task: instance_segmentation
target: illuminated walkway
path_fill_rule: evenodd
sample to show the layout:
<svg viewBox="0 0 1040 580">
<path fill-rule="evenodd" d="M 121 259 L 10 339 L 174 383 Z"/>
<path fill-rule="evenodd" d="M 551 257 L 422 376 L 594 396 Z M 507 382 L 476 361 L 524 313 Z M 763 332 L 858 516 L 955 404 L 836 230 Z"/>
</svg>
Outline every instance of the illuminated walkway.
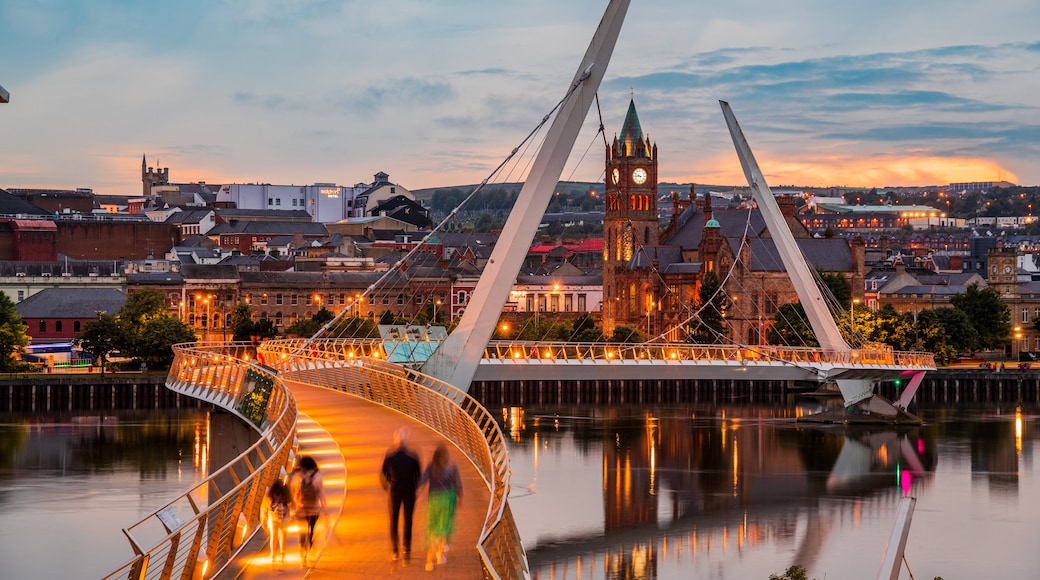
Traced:
<svg viewBox="0 0 1040 580">
<path fill-rule="evenodd" d="M 317 559 L 311 568 L 301 568 L 297 540 L 294 533 L 287 539 L 286 564 L 283 570 L 273 570 L 264 533 L 247 547 L 233 569 L 226 570 L 219 578 L 273 579 L 310 578 L 421 578 L 440 577 L 483 579 L 480 557 L 475 550 L 490 498 L 488 489 L 476 469 L 449 445 L 462 474 L 465 496 L 458 513 L 457 529 L 447 563 L 431 573 L 424 571 L 425 553 L 426 491 L 421 489 L 415 512 L 411 566 L 403 567 L 390 561 L 387 497 L 379 482 L 379 470 L 395 429 L 404 425 L 411 429 L 411 447 L 418 452 L 425 467 L 442 437 L 422 424 L 396 412 L 342 393 L 292 383 L 291 389 L 298 402 L 301 419 L 299 428 L 300 454 L 314 456 L 324 477 L 328 504 L 327 518 L 320 521 L 315 536 Z"/>
</svg>

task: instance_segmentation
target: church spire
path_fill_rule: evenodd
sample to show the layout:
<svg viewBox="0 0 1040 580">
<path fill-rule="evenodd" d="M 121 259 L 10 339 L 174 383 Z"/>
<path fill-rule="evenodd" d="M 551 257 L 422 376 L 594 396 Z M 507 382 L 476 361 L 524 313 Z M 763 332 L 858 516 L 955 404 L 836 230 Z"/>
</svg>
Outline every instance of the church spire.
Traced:
<svg viewBox="0 0 1040 580">
<path fill-rule="evenodd" d="M 638 147 L 643 145 L 644 136 L 643 135 L 633 99 L 630 103 L 622 128 L 619 140 L 622 147 L 621 152 L 623 156 L 632 156 Z"/>
</svg>

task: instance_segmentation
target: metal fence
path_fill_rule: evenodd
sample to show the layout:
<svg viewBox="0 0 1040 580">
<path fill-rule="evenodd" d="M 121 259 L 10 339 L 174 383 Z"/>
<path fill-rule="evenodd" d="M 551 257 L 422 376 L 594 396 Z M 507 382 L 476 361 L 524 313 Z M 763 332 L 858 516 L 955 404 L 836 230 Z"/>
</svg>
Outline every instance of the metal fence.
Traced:
<svg viewBox="0 0 1040 580">
<path fill-rule="evenodd" d="M 104 578 L 155 579 L 211 577 L 233 559 L 239 550 L 260 528 L 260 507 L 265 494 L 289 461 L 294 444 L 298 414 L 296 403 L 274 372 L 255 363 L 255 352 L 249 344 L 219 343 L 174 346 L 175 358 L 167 379 L 167 386 L 174 391 L 212 403 L 234 413 L 259 432 L 259 440 L 236 458 L 154 512 L 123 530 L 136 556 Z"/>
<path fill-rule="evenodd" d="M 481 556 L 486 576 L 493 578 L 529 578 L 527 560 L 508 503 L 510 473 L 505 439 L 496 421 L 481 404 L 452 385 L 372 356 L 380 356 L 371 343 L 354 343 L 350 341 L 324 341 L 297 353 L 302 341 L 297 340 L 265 341 L 258 353 L 264 363 L 278 369 L 281 379 L 338 390 L 401 412 L 425 424 L 456 445 L 479 471 L 489 489 L 491 497 L 477 549 Z"/>
</svg>

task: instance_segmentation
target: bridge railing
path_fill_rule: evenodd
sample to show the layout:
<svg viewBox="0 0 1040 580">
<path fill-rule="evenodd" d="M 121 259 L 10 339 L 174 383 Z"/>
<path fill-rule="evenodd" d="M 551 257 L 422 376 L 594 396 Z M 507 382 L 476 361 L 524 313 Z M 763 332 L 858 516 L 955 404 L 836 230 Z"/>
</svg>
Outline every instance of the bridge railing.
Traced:
<svg viewBox="0 0 1040 580">
<path fill-rule="evenodd" d="M 483 357 L 490 360 L 514 360 L 539 359 L 573 361 L 649 360 L 662 361 L 685 361 L 781 362 L 795 364 L 829 364 L 837 366 L 853 365 L 904 366 L 911 368 L 934 368 L 934 358 L 931 353 L 915 352 L 896 352 L 886 346 L 847 350 L 831 350 L 807 347 L 792 347 L 768 345 L 743 346 L 737 345 L 712 345 L 677 343 L 588 343 L 529 341 L 490 341 Z"/>
<path fill-rule="evenodd" d="M 123 530 L 135 554 L 133 558 L 104 578 L 157 579 L 184 578 L 207 578 L 223 568 L 236 554 L 240 547 L 260 529 L 260 507 L 265 494 L 289 460 L 295 437 L 297 418 L 297 404 L 275 373 L 255 363 L 255 352 L 250 345 L 230 343 L 200 344 L 174 346 L 175 357 L 167 378 L 167 386 L 176 392 L 207 401 L 234 413 L 260 433 L 258 441 L 234 459 L 172 500 Z"/>
<path fill-rule="evenodd" d="M 595 342 L 585 343 L 546 341 L 490 341 L 484 351 L 484 360 L 519 360 L 607 361 L 616 360 L 697 361 L 711 362 L 726 361 L 747 363 L 770 362 L 843 366 L 852 365 L 898 366 L 914 369 L 931 369 L 935 367 L 934 354 L 923 352 L 898 352 L 885 345 L 871 345 L 865 348 L 844 351 L 805 347 L 792 347 L 768 345 L 743 346 L 678 343 L 609 343 Z M 311 352 L 334 353 L 345 360 L 365 356 L 387 359 L 392 353 L 384 352 L 383 343 L 378 339 L 318 339 L 307 345 Z"/>
<path fill-rule="evenodd" d="M 296 352 L 303 341 L 289 340 L 265 342 L 259 349 L 263 362 L 277 369 L 281 379 L 334 389 L 357 396 L 410 416 L 435 430 L 458 447 L 480 472 L 491 496 L 477 548 L 487 576 L 493 578 L 527 578 L 529 574 L 526 557 L 508 503 L 510 472 L 505 439 L 496 421 L 481 404 L 453 386 L 428 376 L 385 361 L 385 354 L 370 342 L 330 340 L 316 341 L 301 352 Z"/>
</svg>

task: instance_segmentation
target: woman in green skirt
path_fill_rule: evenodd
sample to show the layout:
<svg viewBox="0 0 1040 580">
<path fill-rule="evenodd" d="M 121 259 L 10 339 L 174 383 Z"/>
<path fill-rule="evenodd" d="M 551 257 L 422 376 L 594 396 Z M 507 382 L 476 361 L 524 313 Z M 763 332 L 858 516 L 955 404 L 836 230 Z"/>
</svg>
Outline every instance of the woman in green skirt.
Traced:
<svg viewBox="0 0 1040 580">
<path fill-rule="evenodd" d="M 436 448 L 431 462 L 420 479 L 420 486 L 425 483 L 429 485 L 428 492 L 427 512 L 428 518 L 426 571 L 432 571 L 437 564 L 445 564 L 448 544 L 454 531 L 455 513 L 458 503 L 462 498 L 462 483 L 457 465 L 450 460 L 447 445 L 441 444 Z"/>
</svg>

